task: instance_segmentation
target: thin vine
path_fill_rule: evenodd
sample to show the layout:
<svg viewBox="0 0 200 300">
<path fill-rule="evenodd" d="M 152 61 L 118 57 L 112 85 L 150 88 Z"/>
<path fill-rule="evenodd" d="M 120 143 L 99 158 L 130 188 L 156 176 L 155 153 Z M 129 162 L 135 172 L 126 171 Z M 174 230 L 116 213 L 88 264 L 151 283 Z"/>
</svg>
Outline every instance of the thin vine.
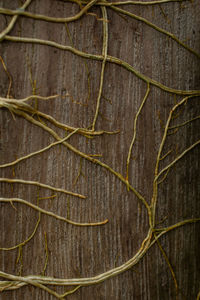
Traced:
<svg viewBox="0 0 200 300">
<path fill-rule="evenodd" d="M 39 101 L 55 100 L 60 97 L 64 98 L 70 96 L 69 94 L 44 97 L 34 94 L 22 99 L 15 99 L 11 96 L 12 78 L 1 55 L 0 61 L 9 80 L 8 89 L 6 97 L 0 97 L 0 108 L 9 110 L 15 120 L 17 115 L 43 130 L 56 140 L 43 148 L 20 157 L 13 161 L 1 164 L 0 169 L 13 167 L 23 161 L 47 151 L 54 146 L 61 144 L 80 158 L 80 168 L 78 174 L 73 183 L 74 188 L 82 172 L 82 160 L 84 159 L 106 170 L 115 176 L 127 187 L 128 191 L 133 193 L 147 211 L 149 220 L 149 229 L 137 252 L 129 260 L 117 267 L 95 276 L 84 278 L 67 278 L 63 279 L 45 276 L 49 255 L 48 248 L 47 235 L 44 231 L 45 251 L 45 261 L 42 275 L 34 275 L 22 276 L 23 264 L 22 249 L 36 234 L 43 214 L 74 226 L 99 226 L 107 224 L 108 218 L 102 221 L 81 223 L 69 219 L 69 210 L 66 218 L 40 207 L 39 202 L 42 198 L 38 197 L 36 205 L 27 200 L 16 197 L 0 197 L 0 203 L 19 203 L 29 207 L 38 213 L 38 218 L 32 233 L 23 241 L 11 247 L 1 247 L 0 251 L 11 251 L 18 248 L 19 275 L 15 275 L 0 271 L 0 277 L 4 279 L 0 281 L 0 291 L 15 290 L 27 285 L 31 285 L 43 290 L 59 299 L 63 299 L 67 296 L 75 292 L 81 287 L 102 282 L 127 270 L 136 265 L 156 242 L 170 270 L 176 290 L 176 295 L 180 291 L 174 270 L 159 240 L 164 235 L 173 230 L 191 223 L 199 222 L 200 218 L 186 219 L 168 227 L 158 228 L 156 221 L 156 208 L 159 202 L 158 195 L 159 186 L 167 177 L 174 165 L 192 150 L 200 144 L 199 139 L 179 154 L 166 166 L 160 168 L 160 162 L 165 160 L 173 150 L 164 153 L 167 136 L 176 133 L 179 128 L 192 123 L 200 118 L 199 114 L 177 125 L 171 125 L 172 120 L 176 118 L 175 112 L 189 101 L 195 101 L 200 95 L 200 90 L 182 90 L 169 87 L 143 74 L 123 60 L 108 54 L 109 28 L 108 10 L 125 15 L 140 22 L 153 29 L 175 42 L 191 54 L 200 60 L 200 54 L 191 48 L 172 33 L 161 28 L 146 19 L 119 7 L 123 5 L 139 5 L 143 6 L 160 5 L 171 2 L 184 2 L 180 0 L 163 0 L 143 2 L 139 1 L 111 2 L 93 0 L 89 2 L 81 0 L 73 0 L 69 1 L 78 5 L 80 10 L 76 15 L 65 18 L 58 18 L 29 12 L 25 10 L 33 0 L 27 0 L 20 8 L 13 10 L 5 8 L 0 8 L 0 14 L 12 16 L 8 25 L 0 34 L 0 42 L 5 42 L 38 44 L 56 48 L 63 51 L 68 51 L 82 58 L 101 62 L 101 72 L 95 112 L 91 126 L 87 128 L 76 128 L 68 124 L 62 123 L 50 115 L 42 112 L 38 109 L 38 105 L 33 106 L 28 102 L 35 99 Z M 146 84 L 146 92 L 136 113 L 133 123 L 133 133 L 126 161 L 126 175 L 124 176 L 96 157 L 102 156 L 98 154 L 86 154 L 74 146 L 68 141 L 71 136 L 80 135 L 87 139 L 103 135 L 119 134 L 119 130 L 108 131 L 102 130 L 96 131 L 96 123 L 100 113 L 101 99 L 105 97 L 102 93 L 106 68 L 108 64 L 115 64 L 130 72 Z M 166 123 L 162 122 L 163 128 L 163 134 L 157 155 L 154 173 L 153 192 L 150 203 L 129 181 L 129 169 L 131 161 L 131 156 L 138 132 L 138 120 L 151 92 L 152 86 L 171 94 L 183 96 L 170 110 Z M 102 17 L 97 19 L 102 25 L 103 38 L 101 54 L 88 53 L 75 48 L 72 41 L 67 24 L 78 20 L 84 15 L 95 16 L 90 11 L 93 6 L 100 6 Z M 71 47 L 53 41 L 28 37 L 14 36 L 10 34 L 20 16 L 47 22 L 61 23 L 65 24 Z M 17 178 L 3 178 L 0 181 L 9 184 L 33 185 L 54 191 L 55 195 L 43 199 L 54 198 L 58 192 L 85 200 L 86 196 L 81 194 L 40 182 Z M 49 285 L 58 286 L 75 286 L 61 295 L 53 289 L 48 287 Z M 88 78 L 88 100 L 90 97 L 90 82 L 88 68 L 86 63 Z M 58 129 L 65 131 L 62 138 Z M 31 76 L 31 84 L 33 89 L 35 88 L 33 80 Z M 53 125 L 55 129 L 50 128 L 49 123 Z M 199 292 L 196 299 L 200 298 Z M 66 137 L 66 133 L 70 132 Z"/>
</svg>

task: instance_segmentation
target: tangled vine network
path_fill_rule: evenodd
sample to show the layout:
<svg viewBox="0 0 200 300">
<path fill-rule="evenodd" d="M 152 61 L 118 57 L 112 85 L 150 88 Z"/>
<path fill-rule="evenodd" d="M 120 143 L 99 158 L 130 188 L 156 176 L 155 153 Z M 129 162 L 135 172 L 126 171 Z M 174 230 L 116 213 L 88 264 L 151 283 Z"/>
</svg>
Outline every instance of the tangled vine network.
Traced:
<svg viewBox="0 0 200 300">
<path fill-rule="evenodd" d="M 61 122 L 51 115 L 45 113 L 38 109 L 38 102 L 48 103 L 59 98 L 64 99 L 71 96 L 58 94 L 46 97 L 36 94 L 34 82 L 31 78 L 32 94 L 22 99 L 15 99 L 12 95 L 13 80 L 4 58 L 0 55 L 1 65 L 8 79 L 8 87 L 6 95 L 0 98 L 0 108 L 10 112 L 14 120 L 20 118 L 29 122 L 52 136 L 55 141 L 41 149 L 22 156 L 13 161 L 1 164 L 0 169 L 9 168 L 13 170 L 16 165 L 32 157 L 46 152 L 57 145 L 61 144 L 82 160 L 86 160 L 95 165 L 106 170 L 112 175 L 118 178 L 125 187 L 128 193 L 133 193 L 147 212 L 149 229 L 138 250 L 130 259 L 118 266 L 92 277 L 68 278 L 45 277 L 45 272 L 41 275 L 28 275 L 24 276 L 20 272 L 17 276 L 0 270 L 0 292 L 19 289 L 27 285 L 31 285 L 43 290 L 59 299 L 63 299 L 67 296 L 76 292 L 79 288 L 100 283 L 129 269 L 139 262 L 154 244 L 158 245 L 171 273 L 175 286 L 177 296 L 179 292 L 179 288 L 175 273 L 165 252 L 160 243 L 160 237 L 177 228 L 192 223 L 199 222 L 200 218 L 185 219 L 167 227 L 159 227 L 156 222 L 156 214 L 160 184 L 165 181 L 169 173 L 179 161 L 193 149 L 200 144 L 200 140 L 197 140 L 175 156 L 168 164 L 163 165 L 163 161 L 170 156 L 171 150 L 166 153 L 164 149 L 168 136 L 176 133 L 179 129 L 190 125 L 200 118 L 199 114 L 178 124 L 172 124 L 174 119 L 182 113 L 182 109 L 191 101 L 200 99 L 200 90 L 183 90 L 169 87 L 143 74 L 127 62 L 117 57 L 109 55 L 108 46 L 110 21 L 108 15 L 108 10 L 123 18 L 130 18 L 151 28 L 161 35 L 172 41 L 198 59 L 200 59 L 200 54 L 191 48 L 172 33 L 158 26 L 144 18 L 125 9 L 126 6 L 154 7 L 159 6 L 163 13 L 162 5 L 171 2 L 184 2 L 179 0 L 158 0 L 145 2 L 129 0 L 121 2 L 73 0 L 63 2 L 79 7 L 79 12 L 69 17 L 54 17 L 27 11 L 28 7 L 35 0 L 26 0 L 19 9 L 0 8 L 0 14 L 9 20 L 0 34 L 0 39 L 2 46 L 6 43 L 37 44 L 63 51 L 70 52 L 74 55 L 84 59 L 86 70 L 88 66 L 86 61 L 96 61 L 101 63 L 100 77 L 95 110 L 90 128 L 76 127 Z M 73 145 L 69 141 L 72 136 L 81 137 L 92 141 L 105 135 L 121 135 L 119 128 L 112 131 L 97 130 L 97 121 L 100 115 L 101 101 L 103 97 L 103 88 L 105 81 L 105 71 L 108 64 L 113 64 L 127 71 L 138 78 L 146 87 L 143 98 L 134 116 L 132 137 L 126 159 L 126 170 L 125 175 L 117 171 L 96 155 L 86 154 Z M 131 182 L 130 169 L 133 151 L 138 136 L 139 128 L 138 123 L 144 107 L 148 100 L 151 92 L 155 88 L 177 98 L 172 106 L 164 124 L 162 124 L 162 137 L 158 148 L 155 163 L 154 175 L 151 200 L 147 199 Z M 94 54 L 82 51 L 75 47 L 68 26 L 70 22 L 80 21 L 85 16 L 96 18 L 102 26 L 102 53 Z M 59 23 L 65 26 L 71 45 L 60 44 L 52 40 L 48 40 L 11 34 L 20 18 L 30 19 L 35 21 L 42 21 L 52 23 Z M 10 204 L 15 208 L 15 203 L 22 204 L 32 209 L 38 213 L 38 220 L 32 233 L 22 242 L 14 246 L 6 248 L 1 245 L 0 251 L 7 252 L 15 249 L 19 251 L 18 260 L 22 259 L 22 248 L 30 242 L 36 234 L 41 220 L 41 216 L 46 215 L 74 226 L 88 227 L 93 226 L 107 226 L 109 219 L 83 223 L 74 221 L 41 207 L 39 196 L 36 204 L 24 199 L 15 197 L 9 198 L 1 197 L 0 202 Z M 25 186 L 34 186 L 45 189 L 70 196 L 85 199 L 85 195 L 61 188 L 35 181 L 16 178 L 8 178 L 2 177 L 0 180 L 1 184 L 21 184 Z M 74 287 L 63 294 L 57 292 L 52 286 Z M 47 239 L 45 235 L 46 258 L 44 271 L 48 263 L 48 250 Z M 100 18 L 93 12 L 94 8 L 101 12 Z M 88 96 L 91 88 L 88 74 Z M 69 133 L 62 138 L 60 132 Z M 80 175 L 82 171 L 81 166 L 76 181 Z M 56 194 L 45 198 L 54 198 Z M 200 292 L 196 298 L 200 299 Z"/>
</svg>

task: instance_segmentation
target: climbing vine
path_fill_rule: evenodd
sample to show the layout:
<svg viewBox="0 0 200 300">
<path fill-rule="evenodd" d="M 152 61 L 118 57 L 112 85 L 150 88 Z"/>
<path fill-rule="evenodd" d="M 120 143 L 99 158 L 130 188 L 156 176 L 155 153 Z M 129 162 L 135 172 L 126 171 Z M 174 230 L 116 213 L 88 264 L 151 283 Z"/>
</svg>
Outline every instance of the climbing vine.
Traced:
<svg viewBox="0 0 200 300">
<path fill-rule="evenodd" d="M 180 227 L 192 223 L 199 222 L 200 218 L 185 219 L 169 226 L 165 227 L 158 226 L 156 218 L 156 211 L 159 204 L 159 186 L 166 181 L 170 171 L 174 168 L 179 161 L 200 144 L 200 140 L 197 140 L 180 152 L 177 151 L 176 155 L 166 164 L 164 160 L 170 156 L 172 149 L 166 151 L 165 147 L 167 139 L 170 135 L 175 135 L 180 128 L 192 125 L 200 118 L 198 114 L 180 123 L 173 121 L 178 119 L 185 107 L 193 101 L 199 101 L 200 90 L 196 90 L 173 88 L 166 85 L 147 76 L 123 59 L 110 55 L 108 50 L 110 20 L 108 16 L 108 10 L 122 18 L 127 17 L 144 24 L 178 45 L 199 60 L 200 54 L 193 49 L 175 35 L 140 16 L 129 11 L 125 6 L 140 6 L 145 7 L 159 6 L 162 10 L 162 5 L 171 2 L 183 2 L 178 0 L 138 1 L 111 2 L 93 0 L 89 2 L 81 0 L 63 1 L 79 7 L 79 12 L 69 17 L 53 17 L 28 11 L 28 7 L 35 0 L 26 0 L 19 9 L 0 8 L 0 15 L 9 17 L 7 24 L 0 34 L 0 39 L 3 48 L 4 43 L 16 43 L 47 46 L 62 51 L 67 51 L 83 59 L 87 75 L 88 94 L 85 103 L 74 100 L 70 93 L 42 96 L 37 93 L 37 82 L 33 77 L 30 60 L 26 57 L 26 64 L 28 69 L 32 90 L 32 94 L 24 98 L 16 99 L 13 95 L 12 89 L 13 85 L 12 75 L 3 56 L 0 56 L 0 61 L 8 80 L 8 87 L 5 95 L 0 96 L 0 109 L 10 111 L 13 119 L 17 121 L 19 117 L 49 134 L 55 141 L 38 150 L 19 157 L 12 161 L 1 162 L 0 169 L 9 168 L 13 170 L 13 178 L 0 177 L 0 184 L 6 183 L 12 186 L 18 184 L 50 190 L 53 194 L 51 196 L 41 197 L 37 195 L 37 203 L 33 204 L 29 199 L 23 199 L 19 197 L 0 197 L 0 202 L 10 204 L 15 208 L 16 203 L 27 206 L 37 212 L 38 218 L 32 233 L 23 241 L 13 246 L 5 248 L 2 244 L 0 249 L 3 253 L 18 249 L 17 263 L 21 264 L 18 276 L 0 270 L 0 292 L 18 289 L 26 285 L 31 285 L 43 290 L 59 299 L 63 299 L 68 295 L 74 293 L 81 287 L 100 283 L 111 277 L 116 276 L 136 265 L 153 246 L 157 244 L 170 270 L 174 282 L 177 298 L 179 294 L 179 287 L 174 270 L 160 242 L 160 238 L 167 233 Z M 63 278 L 50 277 L 45 275 L 48 264 L 49 255 L 48 246 L 48 233 L 44 233 L 45 262 L 41 275 L 33 274 L 23 276 L 23 258 L 22 253 L 23 249 L 35 236 L 40 225 L 42 216 L 46 215 L 57 220 L 76 226 L 89 227 L 94 226 L 108 226 L 109 219 L 80 222 L 70 219 L 70 207 L 66 218 L 56 213 L 42 208 L 40 204 L 43 199 L 54 199 L 58 193 L 62 193 L 67 197 L 86 199 L 86 195 L 56 186 L 35 181 L 16 178 L 14 170 L 15 166 L 29 159 L 41 154 L 58 145 L 62 145 L 81 159 L 77 177 L 73 181 L 73 189 L 76 189 L 79 177 L 83 176 L 87 182 L 82 164 L 85 160 L 102 169 L 106 170 L 120 181 L 125 187 L 128 193 L 132 193 L 147 213 L 149 229 L 138 250 L 130 259 L 118 266 L 91 277 Z M 145 84 L 144 95 L 133 119 L 133 130 L 126 160 L 126 170 L 124 175 L 104 161 L 100 154 L 87 154 L 69 141 L 74 137 L 80 137 L 90 140 L 100 139 L 105 135 L 121 135 L 120 128 L 115 128 L 109 131 L 102 128 L 99 130 L 97 124 L 101 114 L 100 109 L 103 99 L 113 104 L 103 93 L 106 69 L 109 64 L 113 64 L 129 72 Z M 152 195 L 147 198 L 132 182 L 130 169 L 133 158 L 134 147 L 139 133 L 139 120 L 146 104 L 154 88 L 167 93 L 175 98 L 174 104 L 172 105 L 165 122 L 160 118 L 162 130 L 162 137 L 157 152 L 154 169 Z M 72 104 L 88 106 L 91 100 L 91 79 L 88 64 L 89 60 L 101 63 L 99 86 L 95 104 L 96 105 L 91 124 L 87 127 L 78 127 L 63 123 L 51 115 L 43 112 L 38 108 L 40 103 L 51 103 L 60 99 L 64 100 L 68 97 Z M 68 24 L 72 22 L 81 22 L 82 16 L 95 17 L 102 26 L 102 48 L 101 53 L 95 54 L 80 50 L 74 45 Z M 66 45 L 55 41 L 17 35 L 12 35 L 12 31 L 22 16 L 35 21 L 41 21 L 63 24 L 71 45 Z M 61 294 L 48 286 L 75 286 L 70 290 Z M 99 8 L 100 16 L 93 12 L 92 8 Z"/>
</svg>

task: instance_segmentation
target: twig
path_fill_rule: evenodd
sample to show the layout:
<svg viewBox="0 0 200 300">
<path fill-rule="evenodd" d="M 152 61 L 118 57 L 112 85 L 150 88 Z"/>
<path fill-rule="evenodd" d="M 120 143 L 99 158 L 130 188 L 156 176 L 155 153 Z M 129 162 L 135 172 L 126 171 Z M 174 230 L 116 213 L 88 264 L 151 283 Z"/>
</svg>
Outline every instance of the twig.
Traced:
<svg viewBox="0 0 200 300">
<path fill-rule="evenodd" d="M 0 13 L 2 14 L 11 15 L 15 16 L 12 18 L 16 18 L 21 15 L 22 16 L 38 20 L 41 20 L 49 22 L 60 23 L 67 23 L 75 21 L 79 19 L 98 1 L 96 0 L 92 0 L 84 7 L 82 9 L 79 13 L 74 16 L 65 18 L 56 18 L 43 15 L 26 12 L 22 9 L 26 8 L 23 5 L 21 9 L 14 10 L 2 8 L 0 8 Z M 30 4 L 31 0 L 29 0 L 29 2 Z M 0 39 L 1 41 L 1 37 L 0 35 Z M 4 33 L 7 34 L 8 32 Z"/>
<path fill-rule="evenodd" d="M 103 25 L 103 44 L 102 55 L 103 57 L 102 66 L 100 78 L 100 83 L 98 95 L 96 109 L 94 119 L 92 125 L 92 131 L 96 130 L 95 129 L 95 126 L 99 111 L 100 104 L 100 100 L 102 95 L 103 82 L 104 78 L 104 74 L 105 66 L 107 58 L 108 42 L 108 29 L 107 16 L 107 12 L 105 6 L 102 6 L 101 8 L 102 12 L 103 20 L 104 18 Z"/>
<path fill-rule="evenodd" d="M 13 28 L 18 18 L 18 15 L 15 14 L 12 18 L 9 24 L 6 29 L 3 30 L 0 34 L 0 43 L 4 38 Z M 33 0 L 26 0 L 25 2 L 20 9 L 23 10 L 25 10 L 31 2 Z"/>
<path fill-rule="evenodd" d="M 133 146 L 136 138 L 137 122 L 138 118 L 145 103 L 147 99 L 150 92 L 150 86 L 148 82 L 147 86 L 147 90 L 144 97 L 138 110 L 135 117 L 134 122 L 133 137 L 130 145 L 127 159 L 126 168 L 126 179 L 128 183 L 129 179 L 129 173 L 128 175 L 129 169 L 130 159 L 132 151 Z"/>
<path fill-rule="evenodd" d="M 33 204 L 23 199 L 19 198 L 0 198 L 0 202 L 9 202 L 11 201 L 21 203 L 26 205 L 43 214 L 45 214 L 55 218 L 61 221 L 63 221 L 72 225 L 79 226 L 97 226 L 106 224 L 108 221 L 108 219 L 104 219 L 106 220 L 100 222 L 82 223 L 73 221 L 58 215 L 54 213 L 41 208 L 36 205 Z"/>
<path fill-rule="evenodd" d="M 137 76 L 139 78 L 148 83 L 161 89 L 161 90 L 179 95 L 200 95 L 200 90 L 180 90 L 171 88 L 164 85 L 152 79 L 136 70 L 135 68 L 126 62 L 116 57 L 111 56 L 107 54 L 107 61 L 118 65 L 121 66 Z M 16 42 L 28 43 L 44 45 L 54 47 L 63 50 L 71 52 L 81 57 L 82 57 L 99 61 L 101 61 L 105 58 L 101 55 L 89 54 L 90 53 L 83 52 L 74 48 L 70 46 L 63 45 L 52 41 L 33 38 L 21 37 L 5 35 L 5 40 Z"/>
<path fill-rule="evenodd" d="M 15 183 L 31 185 L 33 185 L 44 188 L 59 192 L 69 195 L 70 195 L 84 199 L 86 198 L 85 196 L 80 194 L 65 190 L 65 189 L 53 187 L 53 186 L 45 184 L 39 182 L 26 180 L 20 179 L 1 178 L 0 178 L 0 182 L 13 183 L 11 184 Z"/>
</svg>

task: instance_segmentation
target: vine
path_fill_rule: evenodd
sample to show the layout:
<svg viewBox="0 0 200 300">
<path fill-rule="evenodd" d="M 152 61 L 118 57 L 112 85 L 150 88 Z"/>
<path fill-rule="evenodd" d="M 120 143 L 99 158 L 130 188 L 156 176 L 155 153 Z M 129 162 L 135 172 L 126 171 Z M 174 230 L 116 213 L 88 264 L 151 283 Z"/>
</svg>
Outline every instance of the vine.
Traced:
<svg viewBox="0 0 200 300">
<path fill-rule="evenodd" d="M 76 226 L 98 226 L 105 225 L 108 220 L 84 223 L 73 221 L 69 218 L 69 206 L 66 218 L 40 207 L 39 202 L 42 198 L 37 197 L 37 205 L 19 197 L 0 197 L 0 203 L 19 203 L 29 207 L 38 213 L 38 218 L 32 233 L 23 241 L 11 247 L 1 247 L 0 251 L 10 251 L 18 248 L 19 253 L 16 263 L 20 263 L 19 274 L 15 275 L 0 271 L 0 291 L 15 290 L 27 285 L 31 285 L 39 288 L 59 299 L 63 299 L 67 296 L 75 292 L 81 287 L 100 283 L 127 270 L 136 265 L 156 242 L 170 270 L 176 290 L 176 296 L 179 292 L 179 288 L 175 273 L 165 251 L 161 245 L 160 238 L 169 232 L 183 226 L 200 221 L 200 218 L 186 219 L 167 227 L 159 228 L 156 223 L 156 208 L 158 204 L 158 193 L 159 185 L 165 181 L 171 168 L 193 149 L 200 144 L 200 139 L 193 143 L 174 158 L 171 162 L 164 166 L 159 163 L 171 154 L 171 150 L 164 154 L 164 148 L 168 135 L 176 133 L 178 129 L 198 120 L 200 116 L 194 116 L 190 119 L 175 125 L 170 124 L 180 114 L 180 110 L 187 102 L 199 99 L 200 90 L 184 90 L 171 88 L 143 74 L 133 66 L 121 59 L 108 54 L 109 28 L 109 20 L 107 10 L 126 16 L 142 23 L 170 39 L 200 60 L 200 55 L 172 33 L 163 29 L 144 18 L 130 12 L 119 6 L 133 5 L 150 6 L 173 2 L 184 2 L 180 0 L 164 0 L 143 2 L 139 1 L 110 2 L 93 0 L 89 2 L 81 0 L 74 0 L 68 1 L 78 5 L 80 10 L 75 16 L 58 18 L 26 11 L 32 0 L 26 0 L 20 8 L 14 10 L 0 7 L 0 14 L 12 17 L 9 23 L 0 34 L 0 42 L 4 42 L 37 44 L 58 49 L 62 51 L 68 51 L 79 57 L 101 63 L 100 81 L 93 120 L 90 126 L 86 128 L 75 127 L 61 122 L 53 117 L 39 110 L 37 105 L 33 106 L 30 100 L 43 101 L 54 101 L 58 98 L 70 97 L 69 92 L 62 96 L 58 94 L 47 97 L 36 95 L 36 82 L 32 78 L 31 70 L 29 62 L 30 79 L 33 91 L 32 95 L 22 99 L 16 99 L 11 96 L 12 78 L 2 56 L 0 56 L 0 61 L 9 81 L 6 97 L 0 97 L 0 108 L 9 110 L 15 120 L 17 115 L 46 132 L 56 140 L 45 147 L 18 158 L 13 161 L 0 164 L 0 169 L 12 167 L 22 162 L 47 151 L 51 148 L 61 144 L 80 158 L 80 168 L 73 184 L 74 189 L 81 174 L 86 177 L 82 170 L 82 161 L 86 160 L 108 171 L 124 184 L 128 191 L 133 193 L 146 210 L 148 214 L 149 229 L 138 251 L 126 262 L 103 273 L 95 276 L 82 278 L 67 278 L 63 279 L 45 276 L 49 256 L 47 232 L 44 232 L 45 254 L 45 261 L 42 275 L 34 275 L 22 276 L 23 263 L 22 248 L 35 236 L 40 225 L 42 214 Z M 70 142 L 71 136 L 81 136 L 87 139 L 105 135 L 117 135 L 119 130 L 108 131 L 96 129 L 96 123 L 100 114 L 101 99 L 107 99 L 102 95 L 105 78 L 106 65 L 115 64 L 131 73 L 146 84 L 146 92 L 136 113 L 133 123 L 133 131 L 126 161 L 126 172 L 125 176 L 101 160 L 101 154 L 87 154 L 75 147 Z M 138 121 L 153 87 L 157 88 L 167 93 L 181 96 L 170 110 L 166 123 L 160 119 L 164 130 L 157 155 L 154 173 L 153 192 L 150 203 L 130 182 L 129 170 L 131 162 L 131 157 L 138 132 Z M 74 46 L 67 24 L 79 20 L 84 15 L 95 16 L 90 11 L 93 6 L 101 8 L 101 18 L 96 17 L 98 21 L 102 23 L 103 40 L 101 54 L 94 54 L 81 51 Z M 35 20 L 64 24 L 69 38 L 71 46 L 67 46 L 53 41 L 29 37 L 14 36 L 10 34 L 12 30 L 21 16 Z M 57 193 L 63 193 L 69 196 L 85 199 L 84 195 L 61 188 L 39 182 L 17 178 L 7 178 L 1 177 L 0 182 L 4 183 L 30 185 L 47 189 L 52 191 L 56 194 L 42 199 L 56 198 Z M 49 288 L 48 286 L 75 286 L 72 290 L 60 294 Z M 91 93 L 91 83 L 87 63 L 84 61 L 88 77 L 88 89 L 87 106 Z M 61 129 L 64 134 L 60 135 Z M 76 105 L 80 103 L 73 101 Z M 200 298 L 199 293 L 196 299 Z"/>
</svg>

